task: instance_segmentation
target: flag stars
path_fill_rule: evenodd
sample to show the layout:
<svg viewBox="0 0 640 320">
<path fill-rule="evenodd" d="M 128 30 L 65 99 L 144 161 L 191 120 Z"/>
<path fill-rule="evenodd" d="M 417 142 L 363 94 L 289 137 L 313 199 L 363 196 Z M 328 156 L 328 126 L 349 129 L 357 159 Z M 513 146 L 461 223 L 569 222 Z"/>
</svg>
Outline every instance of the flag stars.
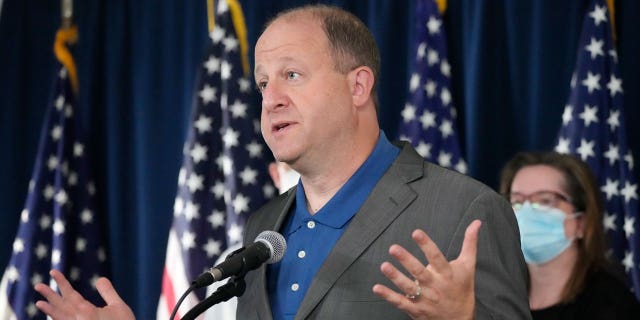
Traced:
<svg viewBox="0 0 640 320">
<path fill-rule="evenodd" d="M 31 276 L 31 278 L 30 280 L 32 285 L 34 286 L 39 283 L 41 283 L 43 282 L 43 278 L 42 275 L 36 272 Z"/>
<path fill-rule="evenodd" d="M 447 106 L 451 103 L 451 95 L 448 89 L 447 88 L 443 88 L 440 95 L 441 101 L 442 101 L 442 105 L 446 107 Z"/>
<path fill-rule="evenodd" d="M 224 225 L 225 224 L 224 213 L 220 211 L 214 210 L 211 215 L 208 216 L 207 220 L 211 225 L 213 229 L 215 229 Z"/>
<path fill-rule="evenodd" d="M 239 43 L 235 38 L 231 37 L 228 37 L 223 40 L 223 44 L 225 48 L 225 51 L 229 52 L 234 51 L 236 51 L 239 45 Z"/>
<path fill-rule="evenodd" d="M 426 109 L 420 118 L 420 121 L 424 130 L 426 130 L 431 127 L 435 128 L 436 124 L 436 114 L 427 110 Z"/>
<path fill-rule="evenodd" d="M 24 223 L 28 222 L 29 220 L 29 210 L 25 209 L 24 208 L 21 212 L 21 222 Z"/>
<path fill-rule="evenodd" d="M 218 256 L 221 252 L 221 245 L 219 241 L 216 241 L 210 238 L 209 238 L 207 243 L 203 246 L 203 249 L 206 253 L 209 258 L 211 258 L 215 256 Z"/>
<path fill-rule="evenodd" d="M 604 6 L 601 7 L 596 4 L 593 11 L 589 13 L 589 16 L 594 19 L 594 23 L 597 27 L 601 22 L 603 22 L 607 21 L 606 12 L 606 7 Z"/>
<path fill-rule="evenodd" d="M 417 59 L 421 60 L 422 59 L 425 57 L 426 53 L 427 45 L 425 42 L 421 42 L 418 47 L 417 50 Z"/>
<path fill-rule="evenodd" d="M 464 160 L 460 159 L 460 161 L 456 164 L 455 169 L 457 171 L 461 173 L 466 174 L 468 169 L 466 164 Z"/>
<path fill-rule="evenodd" d="M 593 74 L 589 72 L 588 71 L 587 78 L 582 81 L 582 85 L 587 87 L 589 93 L 591 93 L 595 90 L 600 90 L 601 88 L 600 84 L 599 83 L 601 76 L 598 74 Z"/>
<path fill-rule="evenodd" d="M 249 91 L 251 87 L 251 81 L 244 77 L 238 79 L 238 83 L 239 89 L 241 92 L 245 93 Z"/>
<path fill-rule="evenodd" d="M 451 67 L 447 60 L 445 58 L 440 65 L 440 70 L 443 75 L 448 78 L 451 74 Z"/>
<path fill-rule="evenodd" d="M 47 166 L 50 171 L 52 171 L 56 169 L 58 167 L 59 163 L 59 162 L 56 156 L 52 155 L 48 158 L 47 162 Z"/>
<path fill-rule="evenodd" d="M 625 162 L 627 162 L 628 170 L 632 170 L 634 166 L 634 162 L 633 157 L 630 150 L 629 150 L 627 154 L 624 157 Z"/>
<path fill-rule="evenodd" d="M 204 64 L 204 68 L 207 70 L 207 74 L 211 75 L 215 73 L 220 71 L 220 60 L 215 57 L 216 56 L 211 55 Z"/>
<path fill-rule="evenodd" d="M 196 142 L 190 153 L 190 155 L 195 163 L 197 164 L 202 161 L 207 159 L 207 152 L 208 148 Z"/>
<path fill-rule="evenodd" d="M 250 158 L 260 158 L 262 154 L 263 150 L 263 146 L 254 140 L 247 144 L 246 149 L 249 154 Z"/>
<path fill-rule="evenodd" d="M 187 186 L 192 193 L 198 190 L 202 190 L 203 186 L 203 180 L 204 178 L 202 176 L 195 173 L 192 173 L 187 180 Z"/>
<path fill-rule="evenodd" d="M 432 49 L 429 49 L 427 52 L 427 62 L 429 66 L 431 66 L 439 62 L 440 59 L 437 51 Z"/>
<path fill-rule="evenodd" d="M 200 135 L 206 132 L 210 132 L 212 129 L 212 118 L 204 115 L 200 115 L 198 119 L 194 122 L 194 126 Z"/>
<path fill-rule="evenodd" d="M 211 188 L 211 193 L 213 193 L 216 199 L 220 199 L 223 197 L 225 188 L 224 183 L 221 181 L 216 181 L 216 182 Z"/>
<path fill-rule="evenodd" d="M 598 56 L 604 56 L 603 48 L 604 42 L 605 41 L 600 40 L 596 40 L 596 39 L 592 37 L 590 41 L 590 44 L 585 47 L 585 50 L 589 52 L 592 60 L 593 60 Z"/>
<path fill-rule="evenodd" d="M 9 282 L 13 283 L 19 280 L 20 278 L 20 274 L 18 269 L 14 266 L 10 266 L 6 271 L 6 275 Z"/>
<path fill-rule="evenodd" d="M 174 216 L 179 216 L 183 211 L 185 205 L 183 200 L 179 196 L 175 199 L 173 208 Z"/>
<path fill-rule="evenodd" d="M 103 247 L 99 247 L 97 251 L 97 257 L 100 262 L 105 262 L 107 257 L 105 249 Z"/>
<path fill-rule="evenodd" d="M 181 239 L 181 243 L 183 247 L 187 250 L 195 247 L 195 239 L 196 237 L 194 233 L 190 231 L 185 231 L 182 236 Z"/>
<path fill-rule="evenodd" d="M 603 222 L 605 230 L 615 231 L 617 229 L 616 224 L 616 214 L 610 214 L 605 212 L 605 214 Z"/>
<path fill-rule="evenodd" d="M 59 126 L 53 126 L 55 127 L 51 130 L 50 134 L 53 140 L 54 141 L 55 141 L 59 140 L 61 136 L 63 131 L 61 127 Z"/>
<path fill-rule="evenodd" d="M 90 209 L 86 208 L 81 213 L 80 217 L 83 224 L 93 223 L 93 213 Z"/>
<path fill-rule="evenodd" d="M 625 269 L 625 272 L 628 272 L 634 268 L 633 255 L 634 254 L 630 251 L 625 251 L 625 256 L 623 260 L 622 259 L 622 263 Z"/>
<path fill-rule="evenodd" d="M 588 141 L 584 139 L 581 139 L 581 141 L 580 145 L 577 150 L 577 151 L 580 155 L 583 161 L 587 161 L 588 157 L 592 157 L 595 156 L 594 149 L 593 151 L 595 142 L 593 141 Z"/>
<path fill-rule="evenodd" d="M 76 241 L 76 243 L 75 248 L 77 252 L 83 252 L 86 250 L 87 244 L 87 240 L 83 238 L 78 238 Z"/>
<path fill-rule="evenodd" d="M 228 233 L 229 241 L 232 243 L 238 243 L 242 241 L 242 227 L 235 223 L 233 223 L 229 228 Z"/>
<path fill-rule="evenodd" d="M 420 141 L 420 142 L 416 148 L 416 151 L 424 158 L 430 158 L 431 156 L 431 149 L 432 145 L 430 144 L 425 143 L 424 141 Z"/>
<path fill-rule="evenodd" d="M 419 87 L 421 79 L 419 74 L 415 73 L 413 73 L 410 80 L 410 91 L 413 92 Z"/>
<path fill-rule="evenodd" d="M 39 242 L 35 249 L 35 254 L 37 257 L 40 260 L 46 257 L 48 253 L 48 247 L 45 245 Z"/>
<path fill-rule="evenodd" d="M 246 167 L 240 172 L 239 176 L 241 180 L 243 185 L 252 185 L 256 183 L 256 179 L 258 175 L 257 171 L 249 167 Z"/>
<path fill-rule="evenodd" d="M 50 216 L 45 214 L 44 216 L 43 214 L 39 220 L 39 224 L 42 230 L 44 230 L 48 229 L 51 225 L 51 220 Z"/>
<path fill-rule="evenodd" d="M 637 190 L 637 184 L 631 184 L 627 181 L 625 184 L 624 188 L 621 189 L 620 192 L 621 195 L 624 196 L 625 202 L 627 203 L 632 199 L 638 199 Z"/>
<path fill-rule="evenodd" d="M 605 156 L 608 160 L 609 158 L 609 165 L 613 165 L 616 161 L 620 159 L 619 149 L 617 145 L 609 144 L 609 146 L 608 150 L 604 153 L 604 158 Z"/>
<path fill-rule="evenodd" d="M 212 40 L 214 43 L 218 43 L 223 39 L 225 35 L 225 31 L 221 26 L 217 25 L 216 24 L 214 29 L 210 34 L 210 36 Z"/>
<path fill-rule="evenodd" d="M 627 216 L 625 219 L 623 228 L 627 239 L 631 239 L 632 234 L 633 235 L 635 228 L 634 223 L 635 225 L 635 217 Z"/>
<path fill-rule="evenodd" d="M 83 156 L 84 152 L 84 145 L 80 143 L 76 142 L 75 141 L 73 149 L 73 153 L 74 157 L 79 157 Z"/>
<path fill-rule="evenodd" d="M 186 204 L 185 208 L 183 214 L 184 212 L 185 219 L 189 222 L 200 217 L 199 211 L 200 207 L 200 205 L 192 202 L 193 201 L 188 201 Z"/>
<path fill-rule="evenodd" d="M 573 112 L 573 107 L 570 105 L 566 105 L 563 112 L 562 119 L 563 125 L 566 125 L 571 121 Z"/>
<path fill-rule="evenodd" d="M 211 87 L 207 84 L 205 84 L 203 88 L 199 93 L 200 98 L 202 99 L 202 103 L 206 105 L 206 104 L 217 101 L 216 100 L 216 88 Z"/>
<path fill-rule="evenodd" d="M 452 154 L 447 152 L 441 151 L 438 156 L 438 158 L 437 160 L 439 165 L 443 167 L 450 167 L 451 165 Z"/>
<path fill-rule="evenodd" d="M 426 92 L 428 97 L 430 98 L 436 95 L 437 84 L 434 81 L 430 80 L 428 80 L 424 88 Z"/>
<path fill-rule="evenodd" d="M 55 200 L 59 205 L 64 206 L 68 201 L 68 197 L 67 193 L 63 190 L 60 190 L 55 196 Z"/>
<path fill-rule="evenodd" d="M 609 200 L 614 196 L 618 196 L 619 194 L 618 185 L 619 187 L 619 181 L 607 178 L 606 181 L 605 185 L 601 187 L 601 191 L 605 193 L 606 195 L 607 200 Z"/>
<path fill-rule="evenodd" d="M 65 99 L 63 95 L 61 93 L 56 99 L 54 103 L 55 107 L 58 111 L 61 111 L 65 104 Z"/>
<path fill-rule="evenodd" d="M 566 154 L 568 154 L 570 151 L 570 140 L 565 138 L 560 138 L 556 147 L 555 146 L 555 151 L 559 153 Z"/>
<path fill-rule="evenodd" d="M 52 199 L 54 197 L 55 193 L 55 189 L 50 185 L 46 185 L 43 191 L 43 195 L 44 197 L 47 201 Z"/>
<path fill-rule="evenodd" d="M 37 314 L 38 310 L 34 303 L 32 302 L 30 302 L 27 306 L 25 310 L 27 314 L 30 318 L 34 318 Z"/>
<path fill-rule="evenodd" d="M 443 139 L 445 139 L 453 134 L 453 129 L 452 122 L 448 120 L 443 120 L 439 128 L 441 133 L 443 137 Z"/>
<path fill-rule="evenodd" d="M 412 105 L 407 103 L 405 106 L 405 107 L 401 113 L 401 117 L 402 116 L 405 123 L 414 120 L 416 116 L 416 108 Z"/>
<path fill-rule="evenodd" d="M 579 114 L 579 118 L 583 119 L 586 128 L 592 123 L 597 123 L 598 119 L 597 114 L 598 108 L 597 106 L 593 106 L 585 105 L 584 110 L 583 112 Z"/>
<path fill-rule="evenodd" d="M 221 65 L 221 79 L 226 80 L 227 80 L 231 77 L 233 66 L 229 62 L 225 61 L 223 61 Z"/>
<path fill-rule="evenodd" d="M 245 118 L 247 115 L 247 105 L 238 100 L 235 100 L 233 104 L 230 106 L 230 110 L 233 118 Z"/>
<path fill-rule="evenodd" d="M 69 278 L 73 281 L 76 281 L 80 279 L 80 274 L 81 276 L 80 269 L 77 267 L 72 267 L 69 274 Z"/>
<path fill-rule="evenodd" d="M 222 138 L 225 148 L 231 148 L 238 145 L 239 134 L 240 133 L 230 128 L 228 128 L 224 134 Z"/>
<path fill-rule="evenodd" d="M 232 203 L 232 205 L 236 214 L 240 214 L 244 212 L 248 212 L 249 210 L 249 198 L 239 193 L 238 193 L 234 199 Z"/>
<path fill-rule="evenodd" d="M 55 248 L 52 252 L 51 259 L 52 264 L 55 265 L 59 264 L 61 260 L 61 256 L 62 254 L 60 250 L 56 249 Z"/>
<path fill-rule="evenodd" d="M 429 34 L 431 34 L 431 35 L 440 33 L 440 28 L 443 22 L 434 16 L 430 16 L 429 20 L 427 22 L 426 26 L 428 30 Z"/>
<path fill-rule="evenodd" d="M 619 121 L 620 111 L 618 110 L 611 110 L 609 116 L 607 120 L 607 123 L 612 132 L 619 126 L 620 126 L 620 119 Z"/>
<path fill-rule="evenodd" d="M 616 93 L 618 93 L 622 94 L 623 92 L 622 85 L 622 81 L 620 78 L 616 78 L 615 75 L 612 74 L 608 83 L 607 82 L 607 87 L 609 90 L 611 97 L 615 97 Z"/>
<path fill-rule="evenodd" d="M 13 251 L 15 254 L 20 253 L 24 251 L 24 243 L 21 238 L 16 238 L 14 242 L 13 243 Z"/>
<path fill-rule="evenodd" d="M 58 219 L 56 219 L 56 220 L 53 224 L 53 231 L 56 236 L 63 234 L 65 231 L 65 226 L 64 222 Z"/>
</svg>

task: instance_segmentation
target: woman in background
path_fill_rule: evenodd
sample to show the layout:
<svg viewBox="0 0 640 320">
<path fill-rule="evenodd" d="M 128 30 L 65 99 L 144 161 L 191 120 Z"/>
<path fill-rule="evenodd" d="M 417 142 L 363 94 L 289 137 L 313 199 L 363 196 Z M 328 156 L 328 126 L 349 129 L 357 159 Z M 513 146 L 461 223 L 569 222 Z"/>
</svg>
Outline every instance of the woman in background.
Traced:
<svg viewBox="0 0 640 320">
<path fill-rule="evenodd" d="M 603 208 L 599 191 L 589 167 L 583 162 L 573 156 L 549 152 L 525 152 L 518 154 L 506 164 L 502 171 L 500 190 L 502 194 L 506 195 L 513 206 L 520 230 L 523 253 L 530 273 L 529 290 L 529 301 L 533 319 L 640 319 L 640 305 L 626 285 L 622 274 L 614 272 L 605 257 L 606 244 L 602 219 Z"/>
</svg>

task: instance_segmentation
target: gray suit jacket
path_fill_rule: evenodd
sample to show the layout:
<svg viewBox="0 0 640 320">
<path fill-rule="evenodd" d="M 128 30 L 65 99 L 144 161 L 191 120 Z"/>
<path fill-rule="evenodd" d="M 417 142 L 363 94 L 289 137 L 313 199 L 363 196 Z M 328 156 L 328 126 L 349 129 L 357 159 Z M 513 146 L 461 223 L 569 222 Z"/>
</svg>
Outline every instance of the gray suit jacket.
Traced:
<svg viewBox="0 0 640 320">
<path fill-rule="evenodd" d="M 318 271 L 299 308 L 295 319 L 408 319 L 406 314 L 373 294 L 372 287 L 376 282 L 397 289 L 380 271 L 382 261 L 390 261 L 403 270 L 388 253 L 389 246 L 397 242 L 425 263 L 424 255 L 409 235 L 417 228 L 423 229 L 435 242 L 449 261 L 458 257 L 466 228 L 475 218 L 483 221 L 479 234 L 475 287 L 476 301 L 476 319 L 530 319 L 526 286 L 527 270 L 521 253 L 518 228 L 511 206 L 500 196 L 486 186 L 468 177 L 426 162 L 409 144 L 404 143 L 400 154 L 372 191 Z M 266 266 L 246 274 L 247 291 L 238 300 L 237 319 L 272 319 L 266 283 Z M 279 230 L 295 200 L 295 187 L 267 204 L 252 215 L 245 229 L 245 244 L 251 243 L 260 232 L 266 230 Z"/>
</svg>

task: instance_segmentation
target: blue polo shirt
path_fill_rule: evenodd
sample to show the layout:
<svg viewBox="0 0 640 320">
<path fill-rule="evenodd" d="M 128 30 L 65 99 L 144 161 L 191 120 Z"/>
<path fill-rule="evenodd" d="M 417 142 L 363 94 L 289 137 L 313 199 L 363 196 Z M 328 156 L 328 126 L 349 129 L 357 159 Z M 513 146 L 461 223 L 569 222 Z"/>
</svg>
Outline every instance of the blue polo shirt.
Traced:
<svg viewBox="0 0 640 320">
<path fill-rule="evenodd" d="M 304 192 L 304 186 L 299 181 L 296 191 L 296 202 L 280 231 L 287 240 L 287 250 L 282 260 L 278 263 L 268 266 L 267 273 L 268 289 L 271 307 L 274 319 L 293 319 L 316 273 L 353 217 L 363 204 L 374 187 L 401 151 L 389 142 L 384 132 L 380 131 L 379 139 L 372 153 L 356 172 L 324 206 L 313 215 L 309 213 Z"/>
</svg>

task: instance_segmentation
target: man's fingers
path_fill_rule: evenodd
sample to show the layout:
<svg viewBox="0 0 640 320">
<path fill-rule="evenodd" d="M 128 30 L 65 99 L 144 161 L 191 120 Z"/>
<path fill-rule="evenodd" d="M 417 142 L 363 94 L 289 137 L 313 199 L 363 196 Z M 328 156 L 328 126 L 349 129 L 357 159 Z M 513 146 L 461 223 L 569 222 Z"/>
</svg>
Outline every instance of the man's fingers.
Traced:
<svg viewBox="0 0 640 320">
<path fill-rule="evenodd" d="M 415 276 L 422 273 L 424 271 L 425 267 L 422 262 L 401 246 L 399 245 L 392 245 L 389 249 L 389 254 L 401 264 L 411 275 Z"/>
<path fill-rule="evenodd" d="M 51 270 L 50 274 L 55 281 L 60 292 L 63 298 L 74 304 L 79 304 L 85 301 L 84 297 L 79 293 L 75 290 L 66 278 L 60 271 L 56 270 Z"/>
<path fill-rule="evenodd" d="M 465 235 L 459 258 L 462 261 L 471 266 L 475 269 L 476 262 L 477 258 L 477 251 L 478 235 L 481 224 L 481 220 L 475 220 L 466 228 Z"/>
<path fill-rule="evenodd" d="M 431 239 L 424 231 L 418 229 L 412 233 L 412 237 L 419 246 L 425 255 L 427 259 L 430 266 L 438 273 L 442 273 L 449 272 L 450 267 L 448 262 L 435 243 Z"/>
<path fill-rule="evenodd" d="M 124 302 L 114 288 L 111 282 L 105 277 L 100 277 L 96 282 L 96 287 L 99 293 L 107 305 L 111 305 L 120 303 L 124 303 Z"/>
</svg>

